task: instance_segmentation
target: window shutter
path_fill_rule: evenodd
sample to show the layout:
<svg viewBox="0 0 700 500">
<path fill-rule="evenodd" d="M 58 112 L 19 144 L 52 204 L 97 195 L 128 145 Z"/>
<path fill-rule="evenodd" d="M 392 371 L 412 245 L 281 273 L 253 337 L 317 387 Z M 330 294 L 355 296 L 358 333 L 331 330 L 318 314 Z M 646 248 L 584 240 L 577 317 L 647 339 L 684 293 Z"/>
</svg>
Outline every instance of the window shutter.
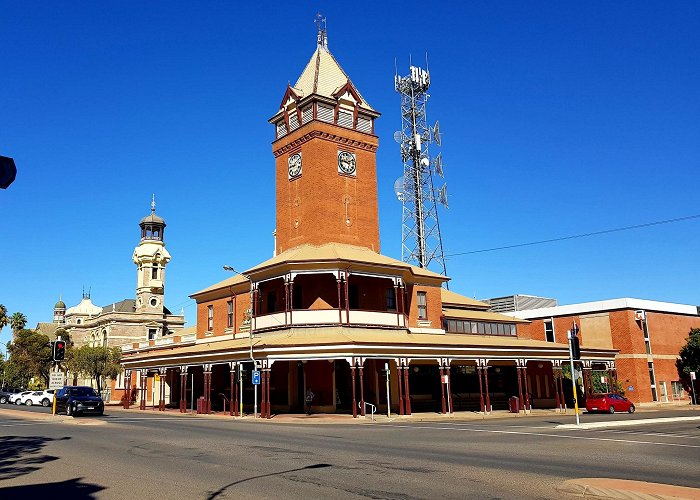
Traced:
<svg viewBox="0 0 700 500">
<path fill-rule="evenodd" d="M 334 112 L 333 108 L 319 104 L 317 112 L 318 119 L 325 122 L 332 123 L 334 122 Z"/>
<path fill-rule="evenodd" d="M 313 117 L 313 111 L 312 106 L 308 106 L 302 110 L 302 124 L 305 124 L 311 121 Z"/>
<path fill-rule="evenodd" d="M 361 116 L 358 116 L 357 130 L 367 133 L 371 133 L 372 129 L 372 120 L 369 118 Z"/>
<path fill-rule="evenodd" d="M 298 116 L 295 110 L 294 112 L 290 113 L 289 116 L 289 121 L 290 131 L 296 130 L 299 126 Z"/>
<path fill-rule="evenodd" d="M 352 112 L 341 110 L 340 109 L 338 119 L 338 125 L 349 128 L 353 128 L 353 116 Z"/>
<path fill-rule="evenodd" d="M 285 121 L 281 121 L 277 123 L 277 129 L 276 127 L 277 134 L 277 138 L 279 138 L 287 134 L 287 129 L 286 124 L 283 122 Z"/>
</svg>

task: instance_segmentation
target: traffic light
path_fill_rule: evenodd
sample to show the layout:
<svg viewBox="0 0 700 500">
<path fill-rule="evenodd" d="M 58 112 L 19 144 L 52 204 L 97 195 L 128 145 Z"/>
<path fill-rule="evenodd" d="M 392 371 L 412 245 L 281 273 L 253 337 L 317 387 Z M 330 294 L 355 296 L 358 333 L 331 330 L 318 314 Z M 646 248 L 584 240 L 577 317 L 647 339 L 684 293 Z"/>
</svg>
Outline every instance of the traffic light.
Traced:
<svg viewBox="0 0 700 500">
<path fill-rule="evenodd" d="M 581 357 L 580 349 L 580 345 L 578 336 L 572 334 L 571 339 L 571 344 L 572 358 L 578 361 Z"/>
<path fill-rule="evenodd" d="M 65 341 L 61 340 L 56 340 L 53 345 L 53 361 L 61 361 L 65 359 L 65 355 L 66 345 Z"/>
</svg>

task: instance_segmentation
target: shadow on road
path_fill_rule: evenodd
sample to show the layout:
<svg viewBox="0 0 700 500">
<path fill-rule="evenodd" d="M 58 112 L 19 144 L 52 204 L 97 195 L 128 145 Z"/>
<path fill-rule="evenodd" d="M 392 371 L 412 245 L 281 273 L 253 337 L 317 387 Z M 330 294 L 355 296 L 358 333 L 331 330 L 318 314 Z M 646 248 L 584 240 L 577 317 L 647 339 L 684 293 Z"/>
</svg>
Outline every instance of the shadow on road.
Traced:
<svg viewBox="0 0 700 500">
<path fill-rule="evenodd" d="M 30 473 L 39 469 L 42 464 L 56 460 L 57 457 L 40 453 L 42 449 L 48 442 L 60 440 L 71 439 L 66 437 L 57 439 L 41 437 L 2 436 L 0 439 L 0 480 L 13 478 Z"/>
<path fill-rule="evenodd" d="M 89 499 L 96 498 L 94 494 L 106 488 L 98 485 L 82 482 L 82 478 L 76 478 L 60 482 L 47 483 L 0 488 L 0 498 L 5 499 L 53 498 Z"/>
<path fill-rule="evenodd" d="M 305 470 L 332 467 L 332 465 L 323 463 L 314 464 L 303 467 L 282 471 L 265 474 L 242 479 L 231 483 L 222 487 L 218 490 L 211 492 L 207 498 L 209 500 L 213 500 L 223 493 L 229 488 L 247 481 L 267 477 L 285 474 L 292 472 L 296 472 Z"/>
</svg>

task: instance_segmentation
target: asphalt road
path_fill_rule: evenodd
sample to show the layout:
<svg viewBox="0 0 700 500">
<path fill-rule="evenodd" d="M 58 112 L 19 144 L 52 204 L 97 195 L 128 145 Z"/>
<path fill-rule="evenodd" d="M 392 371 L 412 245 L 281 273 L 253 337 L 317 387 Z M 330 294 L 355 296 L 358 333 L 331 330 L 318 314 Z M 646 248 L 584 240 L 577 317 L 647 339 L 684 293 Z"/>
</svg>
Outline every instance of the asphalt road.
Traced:
<svg viewBox="0 0 700 500">
<path fill-rule="evenodd" d="M 565 480 L 586 477 L 622 478 L 700 488 L 697 462 L 700 455 L 700 421 L 668 423 L 595 430 L 557 429 L 556 424 L 572 422 L 572 416 L 550 416 L 457 422 L 445 420 L 418 422 L 407 419 L 369 423 L 335 424 L 299 424 L 211 419 L 114 410 L 101 417 L 45 419 L 46 409 L 5 407 L 0 413 L 0 498 L 70 495 L 74 498 L 315 498 L 351 498 L 363 497 L 387 499 L 440 498 L 568 498 L 555 489 Z M 613 416 L 617 419 L 699 415 L 698 412 L 682 411 Z M 612 420 L 609 415 L 584 415 L 585 420 Z"/>
</svg>

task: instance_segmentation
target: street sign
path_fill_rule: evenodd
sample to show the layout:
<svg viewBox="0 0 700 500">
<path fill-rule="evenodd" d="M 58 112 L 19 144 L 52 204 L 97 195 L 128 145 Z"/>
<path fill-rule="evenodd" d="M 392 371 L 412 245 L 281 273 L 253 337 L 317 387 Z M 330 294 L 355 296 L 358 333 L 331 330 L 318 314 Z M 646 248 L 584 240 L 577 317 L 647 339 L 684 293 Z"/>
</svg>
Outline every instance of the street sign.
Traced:
<svg viewBox="0 0 700 500">
<path fill-rule="evenodd" d="M 600 379 L 602 384 L 606 384 L 607 382 L 607 378 L 605 376 L 601 376 Z"/>
<path fill-rule="evenodd" d="M 449 379 L 448 380 L 448 375 L 443 375 L 442 379 L 442 383 L 445 384 L 447 384 Z"/>
<path fill-rule="evenodd" d="M 691 371 L 690 374 L 690 379 L 692 380 L 696 380 L 696 373 L 695 371 Z"/>
<path fill-rule="evenodd" d="M 252 373 L 252 384 L 255 385 L 260 385 L 260 373 L 262 373 L 258 370 L 253 370 Z"/>
<path fill-rule="evenodd" d="M 61 372 L 51 372 L 50 375 L 49 385 L 48 389 L 59 389 L 65 386 L 64 379 L 64 374 Z"/>
</svg>

